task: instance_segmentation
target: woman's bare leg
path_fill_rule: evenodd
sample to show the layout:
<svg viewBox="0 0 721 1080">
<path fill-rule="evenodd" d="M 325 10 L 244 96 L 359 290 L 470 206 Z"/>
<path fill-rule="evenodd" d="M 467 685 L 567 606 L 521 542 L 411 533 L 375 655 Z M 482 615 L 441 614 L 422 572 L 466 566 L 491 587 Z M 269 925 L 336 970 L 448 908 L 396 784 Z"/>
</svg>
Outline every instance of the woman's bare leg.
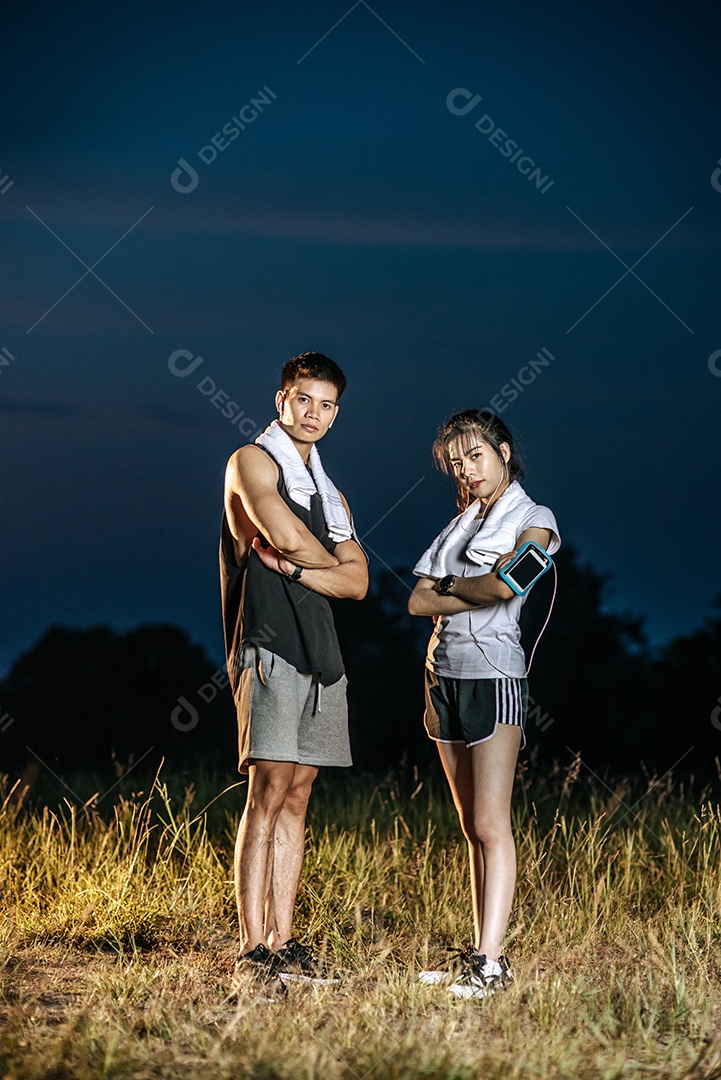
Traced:
<svg viewBox="0 0 721 1080">
<path fill-rule="evenodd" d="M 498 960 L 514 896 L 516 876 L 515 844 L 511 828 L 510 809 L 516 762 L 521 739 L 521 728 L 499 723 L 493 737 L 470 748 L 461 743 L 437 743 L 439 754 L 469 848 L 471 891 L 476 948 L 489 959 Z"/>
<path fill-rule="evenodd" d="M 438 751 L 459 817 L 462 830 L 468 842 L 474 931 L 474 942 L 477 946 L 480 940 L 483 920 L 483 902 L 484 874 L 483 853 L 475 832 L 475 809 L 473 785 L 473 772 L 472 751 L 463 743 L 448 743 L 436 742 Z"/>
<path fill-rule="evenodd" d="M 477 947 L 489 960 L 498 960 L 512 905 L 516 880 L 516 854 L 510 815 L 511 800 L 517 758 L 521 740 L 521 727 L 498 723 L 495 734 L 488 740 L 471 747 L 474 801 L 474 831 L 482 856 L 484 872 L 480 909 L 482 918 Z"/>
</svg>

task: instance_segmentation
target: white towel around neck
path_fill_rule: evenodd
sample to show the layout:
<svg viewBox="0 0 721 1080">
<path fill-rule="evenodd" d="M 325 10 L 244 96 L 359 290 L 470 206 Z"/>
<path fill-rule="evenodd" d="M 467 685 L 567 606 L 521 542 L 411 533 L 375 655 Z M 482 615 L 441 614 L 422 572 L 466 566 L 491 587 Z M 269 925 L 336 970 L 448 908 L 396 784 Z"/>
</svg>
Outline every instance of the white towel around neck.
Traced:
<svg viewBox="0 0 721 1080">
<path fill-rule="evenodd" d="M 450 563 L 451 554 L 463 549 L 466 558 L 469 562 L 485 568 L 486 573 L 499 556 L 514 549 L 516 537 L 532 513 L 541 518 L 545 510 L 551 530 L 557 531 L 555 520 L 548 509 L 537 507 L 517 481 L 513 481 L 493 506 L 481 522 L 478 518 L 480 504 L 474 499 L 464 513 L 453 519 L 432 543 L 413 569 L 415 575 L 441 578 L 450 573 L 458 573 L 456 562 Z M 540 524 L 545 528 L 545 520 Z"/>
<path fill-rule="evenodd" d="M 312 445 L 307 468 L 293 442 L 276 419 L 254 441 L 268 452 L 277 463 L 282 472 L 286 488 L 291 499 L 306 509 L 310 510 L 312 494 L 319 494 L 326 526 L 331 539 L 337 544 L 353 537 L 352 526 L 338 490 L 324 471 L 317 447 Z"/>
</svg>

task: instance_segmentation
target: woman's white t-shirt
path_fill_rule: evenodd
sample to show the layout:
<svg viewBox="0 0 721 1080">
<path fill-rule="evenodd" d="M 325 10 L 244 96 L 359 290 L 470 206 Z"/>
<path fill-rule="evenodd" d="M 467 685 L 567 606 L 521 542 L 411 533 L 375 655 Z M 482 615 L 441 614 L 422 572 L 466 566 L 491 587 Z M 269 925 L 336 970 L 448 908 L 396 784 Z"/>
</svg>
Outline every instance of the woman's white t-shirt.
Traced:
<svg viewBox="0 0 721 1080">
<path fill-rule="evenodd" d="M 533 527 L 548 529 L 553 533 L 547 550 L 553 555 L 560 547 L 560 536 L 555 517 L 549 508 L 535 504 L 515 480 L 492 507 L 484 519 L 480 520 L 481 505 L 475 499 L 466 511 L 451 521 L 426 551 L 412 571 L 418 576 L 438 579 L 449 574 L 465 577 L 490 573 L 499 556 L 516 549 L 518 537 L 524 530 Z M 525 597 L 515 595 L 509 600 L 438 618 L 428 646 L 426 666 L 438 675 L 454 678 L 520 678 L 526 675 L 526 660 L 521 644 L 519 620 Z"/>
</svg>

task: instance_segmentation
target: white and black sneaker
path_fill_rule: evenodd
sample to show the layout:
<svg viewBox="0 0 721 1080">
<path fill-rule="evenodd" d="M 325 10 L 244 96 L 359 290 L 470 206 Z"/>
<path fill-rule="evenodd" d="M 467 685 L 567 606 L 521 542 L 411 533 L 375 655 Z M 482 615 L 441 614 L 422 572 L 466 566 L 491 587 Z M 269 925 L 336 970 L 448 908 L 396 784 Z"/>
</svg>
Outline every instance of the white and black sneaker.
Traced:
<svg viewBox="0 0 721 1080">
<path fill-rule="evenodd" d="M 480 999 L 488 997 L 499 990 L 505 989 L 514 980 L 506 958 L 501 956 L 498 961 L 488 961 L 485 955 L 478 952 L 472 944 L 467 944 L 452 952 L 448 966 L 445 970 L 420 971 L 418 980 L 428 986 L 444 986 L 456 997 Z"/>
<path fill-rule="evenodd" d="M 468 971 L 475 950 L 473 944 L 469 943 L 458 949 L 448 950 L 449 954 L 448 961 L 443 970 L 427 970 L 419 972 L 419 981 L 425 985 L 434 986 L 440 985 L 447 986 L 456 982 Z"/>
<path fill-rule="evenodd" d="M 465 969 L 455 981 L 448 985 L 448 991 L 455 996 L 468 999 L 483 999 L 491 996 L 498 992 L 506 989 L 514 980 L 505 956 L 500 956 L 498 961 L 487 960 L 485 954 L 480 954 L 474 950 Z"/>
<path fill-rule="evenodd" d="M 279 978 L 284 982 L 304 982 L 316 985 L 330 985 L 340 983 L 340 975 L 321 959 L 316 956 L 311 947 L 291 938 L 274 954 Z"/>
</svg>

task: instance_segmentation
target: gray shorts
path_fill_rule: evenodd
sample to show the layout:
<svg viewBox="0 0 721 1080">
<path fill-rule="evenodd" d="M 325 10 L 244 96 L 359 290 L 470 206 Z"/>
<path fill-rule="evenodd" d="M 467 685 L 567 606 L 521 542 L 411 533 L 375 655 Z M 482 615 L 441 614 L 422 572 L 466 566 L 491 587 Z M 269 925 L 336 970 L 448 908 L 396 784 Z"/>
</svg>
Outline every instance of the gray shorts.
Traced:
<svg viewBox="0 0 721 1080">
<path fill-rule="evenodd" d="M 260 760 L 291 762 L 317 766 L 335 766 L 346 767 L 352 764 L 348 728 L 346 692 L 347 680 L 345 673 L 334 685 L 322 686 L 317 675 L 301 673 L 281 657 L 256 644 L 247 643 L 242 648 L 238 689 L 235 698 L 238 723 L 239 749 L 239 772 L 247 773 L 249 761 Z"/>
</svg>

